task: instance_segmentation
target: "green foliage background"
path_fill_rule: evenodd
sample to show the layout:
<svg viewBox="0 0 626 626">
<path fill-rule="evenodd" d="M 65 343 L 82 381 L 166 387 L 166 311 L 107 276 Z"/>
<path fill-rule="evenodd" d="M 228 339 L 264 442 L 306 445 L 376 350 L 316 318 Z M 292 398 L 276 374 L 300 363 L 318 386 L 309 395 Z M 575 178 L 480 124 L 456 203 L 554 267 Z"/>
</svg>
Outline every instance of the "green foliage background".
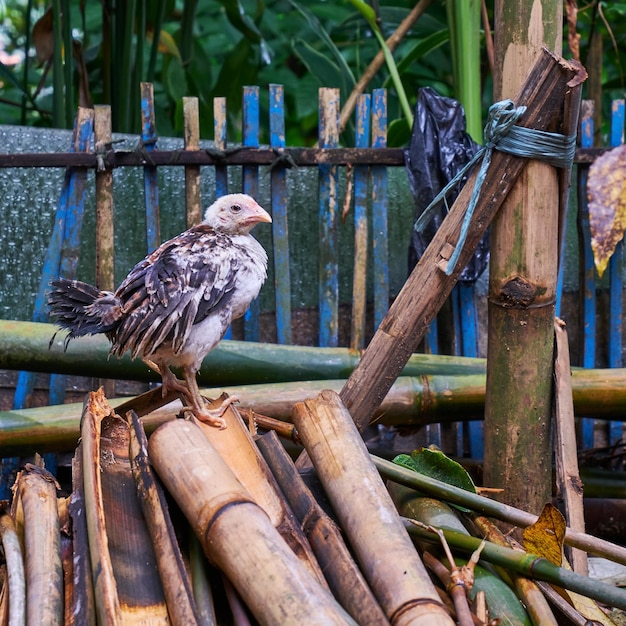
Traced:
<svg viewBox="0 0 626 626">
<path fill-rule="evenodd" d="M 139 133 L 139 82 L 148 81 L 154 83 L 159 135 L 180 136 L 182 131 L 181 97 L 199 97 L 203 138 L 212 138 L 214 96 L 227 97 L 232 141 L 238 141 L 241 125 L 239 119 L 243 85 L 260 85 L 263 107 L 267 107 L 267 84 L 276 82 L 285 86 L 288 145 L 312 145 L 317 137 L 317 91 L 320 86 L 341 88 L 343 102 L 380 47 L 375 28 L 387 39 L 414 6 L 415 0 L 377 0 L 368 4 L 360 0 L 161 0 L 103 0 L 99 2 L 53 0 L 50 12 L 70 19 L 50 19 L 44 37 L 33 37 L 33 31 L 49 6 L 42 0 L 5 0 L 0 3 L 0 46 L 6 54 L 22 55 L 22 62 L 5 61 L 0 64 L 0 123 L 71 128 L 77 104 L 104 103 L 112 104 L 114 131 Z M 469 117 L 480 117 L 491 102 L 490 72 L 486 59 L 484 37 L 478 20 L 480 4 L 479 0 L 433 1 L 393 53 L 398 76 L 412 108 L 420 86 L 432 86 L 441 94 L 458 98 L 465 106 Z M 592 33 L 601 34 L 602 57 L 600 71 L 607 118 L 611 99 L 624 96 L 626 3 L 596 0 L 579 8 L 577 27 L 580 34 L 581 61 L 586 64 Z M 380 69 L 367 89 L 389 87 L 389 121 L 405 120 L 396 83 L 392 82 L 388 63 Z M 407 140 L 408 124 L 390 125 L 389 145 L 403 145 Z M 86 81 L 81 85 L 78 71 L 84 61 Z M 493 0 L 486 0 L 487 13 L 493 21 Z M 39 52 L 42 42 L 47 46 L 48 56 Z M 467 32 L 474 47 L 462 40 Z M 570 54 L 565 42 L 565 57 Z"/>
</svg>

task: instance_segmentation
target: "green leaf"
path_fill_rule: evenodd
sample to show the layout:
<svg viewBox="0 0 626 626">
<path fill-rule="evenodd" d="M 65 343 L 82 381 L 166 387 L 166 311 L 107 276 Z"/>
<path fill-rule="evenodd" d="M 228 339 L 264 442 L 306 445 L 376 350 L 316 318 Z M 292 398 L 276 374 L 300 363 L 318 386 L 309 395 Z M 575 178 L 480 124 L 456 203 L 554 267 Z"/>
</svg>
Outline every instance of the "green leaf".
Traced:
<svg viewBox="0 0 626 626">
<path fill-rule="evenodd" d="M 317 79 L 321 86 L 339 88 L 345 90 L 345 85 L 340 68 L 332 61 L 311 46 L 307 42 L 298 39 L 293 42 L 293 49 L 295 53 L 307 68 Z"/>
<path fill-rule="evenodd" d="M 393 462 L 408 469 L 410 469 L 424 475 L 463 489 L 472 493 L 476 493 L 476 488 L 471 478 L 467 472 L 459 463 L 448 457 L 441 451 L 433 448 L 421 448 L 423 449 L 413 451 L 410 455 L 402 454 L 395 457 Z M 455 507 L 460 510 L 467 511 L 467 509 L 460 507 Z"/>
<path fill-rule="evenodd" d="M 180 57 L 172 56 L 166 64 L 165 68 L 164 77 L 165 87 L 168 94 L 174 101 L 178 101 L 188 94 L 188 86 L 185 72 L 180 61 Z"/>
</svg>

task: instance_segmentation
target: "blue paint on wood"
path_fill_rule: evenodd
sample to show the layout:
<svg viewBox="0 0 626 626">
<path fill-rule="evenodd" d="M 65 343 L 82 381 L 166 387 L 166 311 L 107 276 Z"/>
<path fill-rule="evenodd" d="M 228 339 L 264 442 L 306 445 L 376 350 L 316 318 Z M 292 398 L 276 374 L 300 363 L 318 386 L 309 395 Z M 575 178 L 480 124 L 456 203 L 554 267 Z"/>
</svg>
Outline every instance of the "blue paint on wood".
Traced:
<svg viewBox="0 0 626 626">
<path fill-rule="evenodd" d="M 388 243 L 387 190 L 387 169 L 383 166 L 376 165 L 371 167 L 372 213 L 373 263 L 374 281 L 374 324 L 376 328 L 380 325 L 388 310 L 389 304 L 389 266 Z M 372 97 L 372 148 L 386 148 L 387 124 L 387 95 L 385 89 L 374 89 Z"/>
<path fill-rule="evenodd" d="M 271 190 L 272 230 L 276 316 L 277 340 L 279 344 L 292 344 L 291 309 L 291 291 L 290 262 L 288 227 L 288 210 L 287 172 L 285 166 L 278 164 L 271 170 Z M 279 151 L 285 148 L 285 132 L 284 89 L 282 85 L 271 84 L 269 96 L 270 146 Z"/>
<path fill-rule="evenodd" d="M 247 147 L 259 147 L 259 86 L 244 86 L 243 91 L 243 145 Z M 259 341 L 259 300 L 255 299 L 244 317 L 244 329 L 245 339 L 249 341 Z M 243 192 L 255 198 L 258 198 L 258 166 L 247 165 L 242 167 L 243 173 Z"/>
<path fill-rule="evenodd" d="M 365 318 L 367 292 L 368 220 L 367 210 L 368 200 L 369 167 L 365 165 L 357 165 L 354 169 L 354 255 L 352 325 L 353 336 L 351 342 L 351 348 L 360 349 L 364 348 Z M 370 145 L 371 99 L 370 94 L 363 94 L 358 98 L 356 110 L 356 123 L 355 144 L 356 148 L 366 148 Z"/>
<path fill-rule="evenodd" d="M 152 253 L 160 244 L 160 229 L 159 206 L 158 181 L 157 166 L 147 165 L 144 168 L 144 193 L 145 199 L 146 221 L 147 251 Z M 148 83 L 142 83 L 141 111 L 142 123 L 141 141 L 148 160 L 150 154 L 156 147 L 157 138 L 155 124 L 154 102 L 152 85 Z"/>
<path fill-rule="evenodd" d="M 623 239 L 617 244 L 614 252 L 609 261 L 609 280 L 610 284 L 609 303 L 609 327 L 608 352 L 609 368 L 622 368 L 622 352 L 623 338 L 622 334 L 623 308 L 622 302 L 623 286 L 622 276 L 623 266 Z M 611 147 L 616 147 L 624 143 L 625 108 L 625 99 L 619 99 L 612 102 L 611 135 Z M 615 443 L 622 438 L 623 428 L 623 423 L 612 421 L 609 426 L 610 432 L 610 442 Z"/>
<path fill-rule="evenodd" d="M 338 270 L 337 266 L 338 252 L 337 227 L 338 183 L 338 167 L 321 163 L 318 168 L 319 212 L 319 330 L 318 345 L 322 347 L 334 347 L 338 345 Z M 338 147 L 339 108 L 339 90 L 323 88 L 320 92 L 319 123 L 319 148 L 330 149 Z"/>
<path fill-rule="evenodd" d="M 591 240 L 587 195 L 588 166 L 579 166 L 578 189 L 578 207 L 580 227 L 582 232 L 581 253 L 583 274 L 581 284 L 584 293 L 583 304 L 583 368 L 593 368 L 595 364 L 596 332 L 596 292 L 595 269 Z M 588 114 L 583 115 L 581 122 L 581 145 L 584 149 L 593 146 L 593 113 L 591 109 Z M 593 419 L 583 418 L 582 423 L 582 444 L 584 448 L 594 448 Z"/>
</svg>

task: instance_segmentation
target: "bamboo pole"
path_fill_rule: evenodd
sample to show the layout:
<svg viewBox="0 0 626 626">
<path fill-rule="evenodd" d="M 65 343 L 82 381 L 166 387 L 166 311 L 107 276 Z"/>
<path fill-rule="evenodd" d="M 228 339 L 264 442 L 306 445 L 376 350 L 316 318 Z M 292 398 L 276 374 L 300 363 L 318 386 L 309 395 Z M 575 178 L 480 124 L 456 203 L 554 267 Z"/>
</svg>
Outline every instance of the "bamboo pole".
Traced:
<svg viewBox="0 0 626 626">
<path fill-rule="evenodd" d="M 568 340 L 564 322 L 558 319 L 554 323 L 556 342 L 555 367 L 555 421 L 554 428 L 555 446 L 555 458 L 557 497 L 563 501 L 567 525 L 580 532 L 585 532 L 585 522 L 583 502 L 583 484 L 581 480 L 578 465 L 573 398 L 572 394 Z M 583 551 L 571 548 L 569 556 L 573 570 L 580 574 L 588 575 L 587 556 Z"/>
<path fill-rule="evenodd" d="M 527 167 L 509 194 L 493 224 L 490 243 L 490 262 L 487 396 L 484 431 L 486 484 L 504 490 L 501 496 L 509 503 L 538 513 L 550 498 L 552 379 L 555 304 L 558 266 L 559 190 L 557 169 L 537 160 L 529 160 Z M 560 54 L 562 44 L 562 2 L 555 0 L 542 2 L 542 11 L 536 11 L 534 2 L 527 0 L 513 4 L 499 0 L 495 5 L 495 46 L 497 63 L 494 74 L 494 101 L 514 97 L 527 73 L 544 53 L 544 45 Z M 549 130 L 571 135 L 570 120 L 556 118 Z M 581 84 L 569 87 L 567 98 L 580 98 Z M 557 111 L 561 115 L 566 95 L 562 90 Z"/>
<path fill-rule="evenodd" d="M 3 589 L 2 602 L 7 618 L 5 623 L 9 626 L 24 626 L 26 617 L 26 586 L 22 548 L 12 519 L 4 504 L 0 509 L 0 535 L 6 567 L 6 577 Z"/>
<path fill-rule="evenodd" d="M 314 399 L 299 403 L 294 408 L 293 419 L 343 528 L 348 536 L 364 575 L 391 623 L 397 626 L 408 624 L 422 625 L 453 624 L 439 597 L 418 555 L 405 532 L 390 497 L 371 460 L 363 442 L 347 410 L 336 393 L 326 390 Z"/>
<path fill-rule="evenodd" d="M 272 525 L 267 515 L 251 498 L 195 422 L 177 420 L 161 425 L 149 439 L 149 458 L 169 492 L 174 497 L 193 528 L 210 560 L 223 570 L 261 624 L 355 624 L 293 553 Z"/>
<path fill-rule="evenodd" d="M 178 543 L 164 494 L 157 481 L 148 459 L 147 449 L 148 443 L 145 433 L 137 415 L 133 413 L 131 417 L 132 425 L 129 444 L 131 467 L 137 490 L 137 494 L 155 552 L 156 562 L 168 609 L 169 619 L 174 626 L 189 626 L 198 625 L 202 622 L 197 611 L 189 578 Z"/>
<path fill-rule="evenodd" d="M 468 508 L 474 511 L 519 527 L 524 528 L 535 523 L 539 519 L 536 515 L 462 489 L 402 467 L 384 459 L 379 458 L 372 455 L 372 459 L 380 473 L 386 478 L 419 491 L 426 495 Z M 622 564 L 626 566 L 626 548 L 572 529 L 567 527 L 565 535 L 564 543 L 584 550 L 595 555 L 604 557 Z"/>
<path fill-rule="evenodd" d="M 272 431 L 258 439 L 257 443 L 295 514 L 300 522 L 334 595 L 360 626 L 388 626 L 389 622 L 385 616 L 353 559 L 342 537 L 340 530 L 318 503 L 298 473 L 293 462 L 280 442 L 276 433 Z"/>
<path fill-rule="evenodd" d="M 97 626 L 96 607 L 91 563 L 83 478 L 83 467 L 82 442 L 76 449 L 72 462 L 72 492 L 69 505 L 69 513 L 71 518 L 72 540 L 72 561 L 73 567 L 71 584 L 72 588 L 72 596 L 71 605 L 66 607 L 65 613 L 69 623 L 81 623 L 87 626 Z"/>
<path fill-rule="evenodd" d="M 485 375 L 453 376 L 398 377 L 374 415 L 373 422 L 388 425 L 420 425 L 452 421 L 479 420 L 484 417 Z M 7 456 L 16 454 L 26 456 L 34 452 L 65 451 L 74 449 L 78 442 L 82 404 L 72 404 L 0 412 L 0 451 Z M 315 381 L 234 386 L 202 389 L 207 397 L 218 397 L 224 393 L 240 398 L 239 409 L 287 421 L 295 403 L 314 397 L 324 389 L 341 390 L 346 380 Z M 583 416 L 621 421 L 626 410 L 626 369 L 572 369 L 572 382 L 575 413 Z M 123 413 L 133 408 L 141 417 L 147 432 L 151 432 L 160 424 L 175 417 L 181 410 L 180 401 L 171 399 L 177 394 L 170 394 L 168 403 L 163 405 L 160 387 L 135 398 L 117 398 L 110 401 L 111 406 Z"/>
<path fill-rule="evenodd" d="M 20 499 L 24 517 L 23 523 L 26 582 L 26 623 L 44 626 L 62 625 L 64 614 L 63 607 L 64 592 L 59 521 L 56 492 L 58 487 L 53 476 L 44 469 L 33 465 L 27 465 L 25 470 L 18 475 L 16 496 Z"/>
<path fill-rule="evenodd" d="M 446 268 L 454 245 L 458 241 L 465 212 L 474 187 L 476 171 L 470 176 L 424 254 L 413 271 L 376 332 L 358 365 L 342 389 L 341 396 L 360 430 L 366 427 L 375 411 L 424 335 L 430 323 L 449 295 L 460 273 L 468 261 L 488 225 L 526 165 L 526 160 L 495 150 L 470 223 L 465 243 L 454 271 L 449 277 L 441 268 Z M 526 106 L 523 124 L 539 130 L 551 129 L 559 121 L 565 96 L 570 89 L 570 82 L 583 72 L 580 66 L 563 60 L 544 50 L 527 79 L 516 100 L 516 104 Z"/>
<path fill-rule="evenodd" d="M 317 579 L 320 584 L 326 587 L 327 583 L 322 573 L 299 523 L 283 498 L 275 478 L 252 438 L 249 430 L 244 426 L 241 416 L 231 403 L 223 414 L 228 427 L 221 430 L 198 421 L 198 426 L 221 457 L 227 462 L 230 469 L 236 478 L 248 492 L 256 504 L 264 510 L 273 525 L 303 564 Z M 216 407 L 229 400 L 225 394 L 213 402 Z"/>
<path fill-rule="evenodd" d="M 119 359 L 109 357 L 109 341 L 102 335 L 83 337 L 65 346 L 63 333 L 55 335 L 58 329 L 55 325 L 42 323 L 0 320 L 0 368 L 5 369 L 34 371 L 146 381 L 160 381 L 160 377 L 150 370 L 140 360 L 132 361 L 128 355 Z M 361 353 L 347 348 L 324 348 L 224 340 L 212 351 L 203 362 L 198 379 L 200 385 L 209 386 L 304 380 L 321 380 L 348 377 L 358 364 Z M 404 371 L 406 375 L 419 375 L 445 372 L 449 374 L 480 373 L 486 370 L 485 359 L 415 354 L 410 357 Z"/>
</svg>

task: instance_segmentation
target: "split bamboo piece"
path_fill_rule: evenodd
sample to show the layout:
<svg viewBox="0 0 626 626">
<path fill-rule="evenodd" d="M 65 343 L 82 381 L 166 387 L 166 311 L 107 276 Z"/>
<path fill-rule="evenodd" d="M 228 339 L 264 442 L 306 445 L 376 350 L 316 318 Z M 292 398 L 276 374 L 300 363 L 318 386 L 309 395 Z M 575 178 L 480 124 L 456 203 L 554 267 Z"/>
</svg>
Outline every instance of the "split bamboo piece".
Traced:
<svg viewBox="0 0 626 626">
<path fill-rule="evenodd" d="M 26 623 L 41 626 L 50 626 L 63 624 L 63 604 L 64 594 L 59 522 L 56 493 L 57 485 L 53 476 L 43 468 L 28 464 L 23 472 L 19 473 L 16 482 L 16 496 L 20 501 L 23 512 L 24 551 L 26 579 Z"/>
<path fill-rule="evenodd" d="M 114 413 L 101 390 L 90 392 L 86 398 L 82 432 L 85 496 L 91 560 L 97 611 L 100 622 L 108 624 L 139 624 L 164 625 L 169 623 L 163 592 L 157 572 L 155 555 L 138 502 L 129 459 L 129 431 L 127 423 Z"/>
<path fill-rule="evenodd" d="M 314 399 L 299 403 L 294 407 L 293 418 L 301 438 L 345 532 L 348 536 L 364 575 L 393 626 L 404 626 L 410 624 L 429 626 L 453 624 L 432 583 L 396 511 L 392 501 L 347 410 L 336 393 L 327 389 Z"/>
<path fill-rule="evenodd" d="M 208 558 L 224 571 L 259 622 L 266 625 L 335 624 L 354 624 L 351 618 L 294 554 L 271 523 L 269 517 L 254 501 L 194 421 L 175 420 L 162 425 L 150 437 L 148 450 L 151 461 L 161 479 L 190 522 Z"/>
<path fill-rule="evenodd" d="M 275 432 L 271 431 L 258 439 L 257 443 L 295 514 L 300 521 L 325 576 L 335 596 L 360 626 L 382 626 L 390 624 L 352 557 L 336 524 L 324 511 L 305 484 Z"/>
<path fill-rule="evenodd" d="M 147 438 L 137 415 L 133 412 L 132 417 L 132 428 L 130 432 L 130 449 L 131 465 L 139 499 L 155 551 L 156 562 L 168 608 L 170 620 L 174 626 L 192 626 L 202 623 L 197 612 L 190 581 L 183 560 L 163 492 L 156 480 L 148 459 Z"/>
<path fill-rule="evenodd" d="M 276 480 L 252 438 L 249 429 L 244 426 L 242 419 L 235 407 L 231 403 L 223 415 L 228 428 L 221 430 L 198 421 L 198 426 L 222 458 L 227 462 L 230 469 L 252 498 L 265 512 L 269 517 L 271 522 L 296 555 L 324 587 L 327 584 L 304 533 L 293 512 L 282 497 Z M 229 402 L 228 396 L 224 394 L 214 402 L 214 406 L 219 406 L 223 402 Z"/>
<path fill-rule="evenodd" d="M 6 577 L 2 595 L 3 615 L 3 622 L 11 626 L 22 626 L 25 622 L 26 614 L 25 610 L 26 604 L 26 594 L 24 566 L 22 550 L 15 526 L 9 513 L 3 506 L 0 512 L 0 534 L 6 567 Z"/>
<path fill-rule="evenodd" d="M 556 343 L 556 351 L 554 367 L 555 373 L 555 411 L 554 438 L 557 497 L 563 501 L 567 526 L 579 532 L 585 532 L 585 523 L 583 501 L 583 486 L 578 468 L 577 447 L 575 428 L 574 407 L 572 391 L 568 340 L 564 322 L 557 318 L 554 323 Z M 579 574 L 588 575 L 587 555 L 584 551 L 570 547 L 569 554 L 572 569 Z"/>
<path fill-rule="evenodd" d="M 80 443 L 76 449 L 72 464 L 72 491 L 69 504 L 69 514 L 71 519 L 72 543 L 72 578 L 71 583 L 72 591 L 71 604 L 65 607 L 66 621 L 71 624 L 81 623 L 87 626 L 96 626 L 97 621 L 94 589 L 91 573 L 92 569 L 89 548 L 89 540 L 87 524 L 87 515 L 83 480 L 82 443 Z"/>
</svg>

